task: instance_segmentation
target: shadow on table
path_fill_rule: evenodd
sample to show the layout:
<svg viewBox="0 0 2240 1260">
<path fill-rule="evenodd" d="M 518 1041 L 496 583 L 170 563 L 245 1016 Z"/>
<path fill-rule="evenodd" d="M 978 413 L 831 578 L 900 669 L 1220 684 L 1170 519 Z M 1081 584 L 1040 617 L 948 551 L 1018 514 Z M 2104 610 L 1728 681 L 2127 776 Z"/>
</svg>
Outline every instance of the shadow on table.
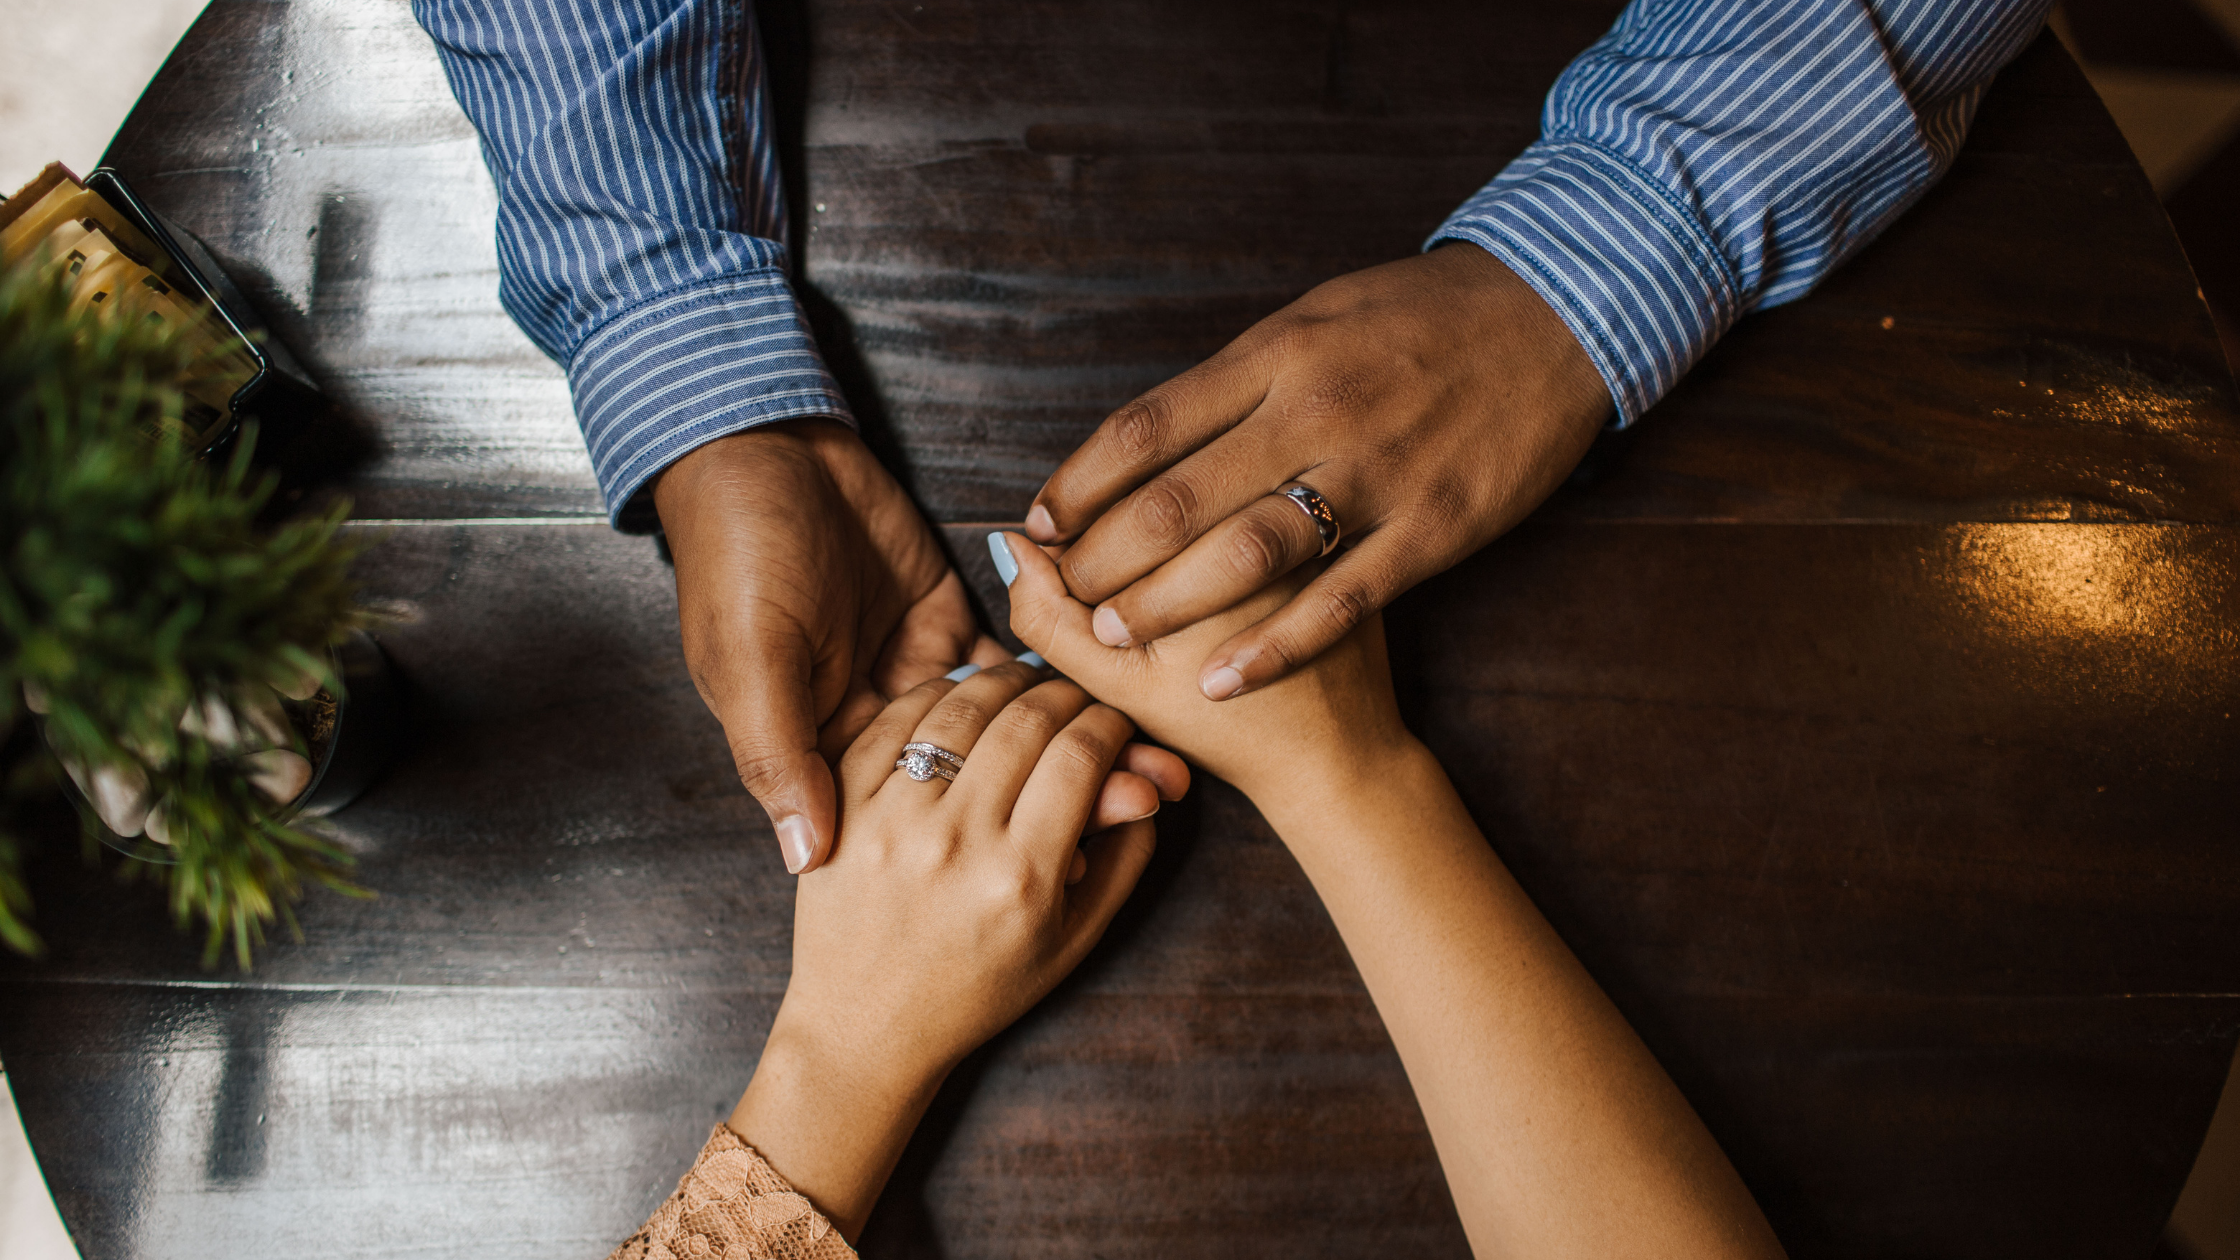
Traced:
<svg viewBox="0 0 2240 1260">
<path fill-rule="evenodd" d="M 279 1022 L 277 1008 L 265 1003 L 243 1003 L 227 1017 L 223 1043 L 225 1048 L 213 1106 L 213 1117 L 205 1159 L 205 1176 L 213 1186 L 236 1186 L 256 1180 L 267 1163 L 264 1124 L 270 1076 L 267 1057 Z"/>
<path fill-rule="evenodd" d="M 765 0 L 753 6 L 765 55 L 775 142 L 786 204 L 791 276 L 794 291 L 824 361 L 854 413 L 858 431 L 873 452 L 915 498 L 918 490 L 846 311 L 809 281 L 805 270 L 809 225 L 805 138 L 812 58 L 812 21 L 806 0 Z"/>
</svg>

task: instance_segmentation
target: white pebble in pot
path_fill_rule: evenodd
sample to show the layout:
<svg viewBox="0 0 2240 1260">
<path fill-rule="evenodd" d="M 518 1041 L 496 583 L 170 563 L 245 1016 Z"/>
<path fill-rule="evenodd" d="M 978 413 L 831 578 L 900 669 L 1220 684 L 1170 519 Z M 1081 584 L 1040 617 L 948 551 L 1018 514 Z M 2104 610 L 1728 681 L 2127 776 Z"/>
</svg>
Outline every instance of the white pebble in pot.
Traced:
<svg viewBox="0 0 2240 1260">
<path fill-rule="evenodd" d="M 294 800 L 308 787 L 313 773 L 313 765 L 303 756 L 288 749 L 271 749 L 243 756 L 239 762 L 251 784 L 269 799 L 278 804 L 285 804 Z"/>
</svg>

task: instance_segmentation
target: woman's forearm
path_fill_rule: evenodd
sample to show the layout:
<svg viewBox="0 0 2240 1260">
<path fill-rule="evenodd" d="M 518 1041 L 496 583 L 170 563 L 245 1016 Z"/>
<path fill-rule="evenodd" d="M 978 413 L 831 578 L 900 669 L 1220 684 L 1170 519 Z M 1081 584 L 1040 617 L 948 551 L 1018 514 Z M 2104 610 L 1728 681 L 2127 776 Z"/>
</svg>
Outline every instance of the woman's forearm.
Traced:
<svg viewBox="0 0 2240 1260">
<path fill-rule="evenodd" d="M 1678 1090 L 1489 848 L 1434 758 L 1416 744 L 1338 790 L 1270 792 L 1263 808 L 1323 898 L 1391 1034 L 1427 1121 L 1473 1249 L 1480 1256 L 1779 1256 L 1780 1248 L 1745 1187 Z"/>
<path fill-rule="evenodd" d="M 773 1169 L 821 1211 L 851 1244 L 857 1239 L 903 1149 L 941 1083 L 941 1076 L 890 1070 L 900 1055 L 874 1056 L 835 1054 L 790 1029 L 781 1013 L 749 1085 L 726 1125 L 760 1153 Z"/>
</svg>

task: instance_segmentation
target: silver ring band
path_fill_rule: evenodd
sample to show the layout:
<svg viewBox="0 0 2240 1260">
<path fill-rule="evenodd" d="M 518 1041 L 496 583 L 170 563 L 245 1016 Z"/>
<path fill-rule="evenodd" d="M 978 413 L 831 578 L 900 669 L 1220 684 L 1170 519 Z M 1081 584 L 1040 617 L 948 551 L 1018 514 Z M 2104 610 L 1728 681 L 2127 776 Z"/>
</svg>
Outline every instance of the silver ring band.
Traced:
<svg viewBox="0 0 2240 1260">
<path fill-rule="evenodd" d="M 903 770 L 916 782 L 926 782 L 938 777 L 947 781 L 954 781 L 957 773 L 964 765 L 964 757 L 931 743 L 913 742 L 904 746 L 903 757 L 896 762 L 894 768 Z"/>
<path fill-rule="evenodd" d="M 1327 556 L 1337 545 L 1342 531 L 1334 511 L 1322 495 L 1303 483 L 1294 481 L 1282 487 L 1276 492 L 1298 505 L 1315 525 L 1322 546 L 1317 556 Z"/>
</svg>

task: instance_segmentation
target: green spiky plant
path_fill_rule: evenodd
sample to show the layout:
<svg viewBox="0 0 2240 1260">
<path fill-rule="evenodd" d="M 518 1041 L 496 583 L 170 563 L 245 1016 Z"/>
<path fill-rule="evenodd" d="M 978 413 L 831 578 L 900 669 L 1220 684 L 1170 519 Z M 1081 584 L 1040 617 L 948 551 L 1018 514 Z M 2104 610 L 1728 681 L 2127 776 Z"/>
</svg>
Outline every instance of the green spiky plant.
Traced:
<svg viewBox="0 0 2240 1260">
<path fill-rule="evenodd" d="M 168 883 L 169 907 L 182 928 L 198 921 L 206 931 L 204 965 L 214 965 L 227 943 L 244 970 L 276 917 L 297 930 L 290 905 L 310 883 L 352 893 L 346 852 L 275 815 L 219 746 L 179 728 L 189 702 L 242 696 L 260 684 L 284 691 L 312 676 L 337 689 L 328 649 L 364 620 L 347 573 L 359 545 L 338 533 L 348 505 L 268 529 L 258 522 L 272 482 L 251 475 L 248 439 L 224 462 L 199 460 L 183 439 L 181 379 L 195 364 L 178 340 L 149 325 L 73 313 L 57 280 L 22 266 L 0 279 L 0 733 L 28 720 L 25 685 L 42 700 L 45 743 L 18 737 L 8 746 L 28 750 L 0 774 L 0 940 L 19 952 L 38 953 L 14 816 L 19 801 L 60 783 L 56 755 L 80 766 L 140 767 L 168 810 L 168 849 L 142 837 L 142 856 L 169 858 L 172 864 L 127 863 Z"/>
</svg>

